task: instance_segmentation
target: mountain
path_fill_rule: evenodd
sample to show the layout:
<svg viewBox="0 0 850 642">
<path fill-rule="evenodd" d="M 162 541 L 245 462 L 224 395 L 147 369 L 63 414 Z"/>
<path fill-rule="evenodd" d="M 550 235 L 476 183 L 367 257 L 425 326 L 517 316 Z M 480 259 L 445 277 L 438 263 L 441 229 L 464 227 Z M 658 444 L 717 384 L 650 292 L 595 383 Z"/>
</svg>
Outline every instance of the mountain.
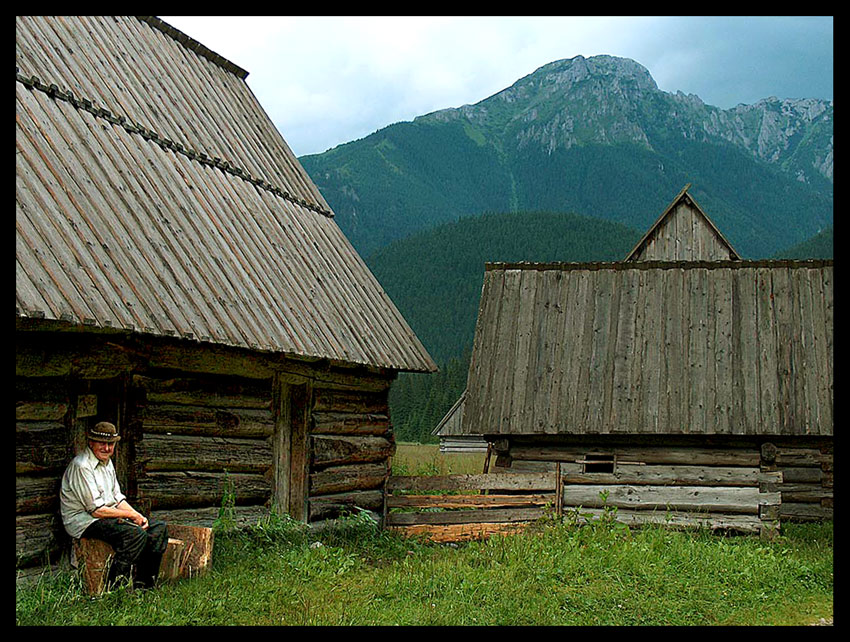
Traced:
<svg viewBox="0 0 850 642">
<path fill-rule="evenodd" d="M 774 258 L 795 259 L 833 259 L 834 251 L 834 239 L 833 226 L 829 227 L 821 231 L 812 238 L 776 254 Z"/>
<path fill-rule="evenodd" d="M 640 232 L 617 223 L 569 214 L 544 212 L 519 212 L 502 214 L 490 213 L 440 225 L 391 243 L 365 258 L 369 267 L 435 360 L 441 364 L 471 347 L 483 279 L 485 262 L 552 261 L 585 262 L 622 260 L 642 236 Z"/>
<path fill-rule="evenodd" d="M 391 243 L 366 258 L 370 268 L 440 367 L 436 375 L 401 374 L 390 392 L 390 407 L 397 438 L 403 441 L 432 441 L 430 433 L 464 389 L 483 279 L 484 263 L 488 261 L 612 261 L 624 258 L 639 240 L 641 233 L 617 223 L 569 214 L 544 212 L 519 212 L 502 214 L 488 213 L 443 224 Z"/>
<path fill-rule="evenodd" d="M 833 222 L 833 108 L 832 101 L 768 99 L 726 110 L 704 104 L 697 96 L 660 91 L 647 69 L 632 60 L 608 56 L 578 57 L 548 64 L 477 104 L 442 110 L 389 126 L 359 140 L 300 160 L 335 212 L 340 226 L 364 256 L 415 231 L 483 212 L 555 211 L 572 212 L 621 223 L 645 231 L 684 184 L 693 183 L 691 192 L 743 257 L 766 257 L 805 240 Z"/>
</svg>

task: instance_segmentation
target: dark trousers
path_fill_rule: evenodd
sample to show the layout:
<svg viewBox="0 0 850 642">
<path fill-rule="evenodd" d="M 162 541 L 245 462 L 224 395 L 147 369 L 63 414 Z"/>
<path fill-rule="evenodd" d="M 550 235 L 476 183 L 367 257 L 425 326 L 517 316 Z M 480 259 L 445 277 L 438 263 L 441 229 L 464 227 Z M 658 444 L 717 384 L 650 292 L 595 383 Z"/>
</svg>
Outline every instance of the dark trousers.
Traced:
<svg viewBox="0 0 850 642">
<path fill-rule="evenodd" d="M 112 584 L 118 578 L 133 578 L 132 570 L 135 565 L 134 586 L 149 588 L 153 586 L 157 578 L 161 561 L 167 546 L 168 539 L 166 522 L 151 519 L 146 530 L 126 519 L 120 518 L 101 518 L 92 523 L 83 533 L 82 537 L 100 539 L 110 544 L 115 552 L 110 568 L 108 583 Z"/>
</svg>

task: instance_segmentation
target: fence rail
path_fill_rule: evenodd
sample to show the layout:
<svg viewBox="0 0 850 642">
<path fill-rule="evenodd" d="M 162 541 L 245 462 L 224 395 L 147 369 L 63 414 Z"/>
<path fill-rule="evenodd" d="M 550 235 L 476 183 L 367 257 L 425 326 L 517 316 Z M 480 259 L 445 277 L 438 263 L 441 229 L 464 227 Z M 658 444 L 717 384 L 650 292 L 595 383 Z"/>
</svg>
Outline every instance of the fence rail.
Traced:
<svg viewBox="0 0 850 642">
<path fill-rule="evenodd" d="M 490 473 L 479 475 L 455 475 L 428 477 L 410 476 L 392 476 L 388 481 L 386 527 L 409 534 L 422 534 L 436 541 L 457 541 L 482 537 L 498 533 L 515 533 L 543 515 L 547 505 L 555 504 L 557 479 L 554 473 Z M 417 494 L 459 492 L 464 494 Z"/>
</svg>

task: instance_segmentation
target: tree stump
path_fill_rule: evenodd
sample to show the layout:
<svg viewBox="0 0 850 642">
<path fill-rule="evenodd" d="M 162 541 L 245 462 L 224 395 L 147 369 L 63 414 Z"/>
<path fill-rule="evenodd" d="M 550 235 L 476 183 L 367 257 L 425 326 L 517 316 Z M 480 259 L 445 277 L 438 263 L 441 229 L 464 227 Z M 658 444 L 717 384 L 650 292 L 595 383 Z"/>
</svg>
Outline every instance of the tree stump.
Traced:
<svg viewBox="0 0 850 642">
<path fill-rule="evenodd" d="M 168 524 L 168 544 L 160 566 L 159 579 L 163 581 L 175 581 L 180 579 L 200 576 L 208 571 L 212 564 L 213 530 L 208 528 Z M 113 548 L 106 542 L 91 538 L 72 539 L 74 558 L 80 571 L 86 593 L 92 597 L 103 593 L 108 575 L 110 562 L 114 554 Z"/>
<path fill-rule="evenodd" d="M 169 537 L 184 542 L 184 548 L 177 572 L 176 578 L 187 578 L 200 576 L 204 574 L 211 568 L 214 536 L 211 528 L 173 524 L 169 523 L 167 528 Z"/>
<path fill-rule="evenodd" d="M 90 596 L 100 595 L 104 590 L 111 560 L 114 554 L 113 548 L 107 543 L 101 540 L 86 538 L 78 539 L 72 539 L 73 552 L 80 571 L 85 591 Z"/>
</svg>

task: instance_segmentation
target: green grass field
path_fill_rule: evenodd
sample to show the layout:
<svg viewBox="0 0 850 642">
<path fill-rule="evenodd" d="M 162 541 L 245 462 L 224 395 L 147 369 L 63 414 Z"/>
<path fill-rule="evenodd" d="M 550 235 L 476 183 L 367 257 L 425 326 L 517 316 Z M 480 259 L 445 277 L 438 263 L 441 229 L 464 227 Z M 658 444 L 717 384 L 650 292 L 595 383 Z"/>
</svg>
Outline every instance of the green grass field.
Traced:
<svg viewBox="0 0 850 642">
<path fill-rule="evenodd" d="M 337 528 L 317 534 L 290 520 L 273 516 L 250 529 L 217 532 L 212 570 L 208 575 L 142 592 L 119 589 L 94 599 L 83 596 L 78 579 L 69 573 L 45 574 L 36 584 L 16 589 L 16 623 L 22 625 L 518 625 L 806 625 L 833 618 L 833 524 L 784 524 L 782 534 L 770 542 L 756 537 L 715 535 L 705 532 L 679 532 L 657 527 L 631 529 L 608 522 L 578 527 L 569 519 L 546 518 L 523 534 L 455 545 L 430 544 L 378 530 L 366 516 L 345 518 Z M 418 465 L 442 472 L 482 472 L 472 461 L 468 471 L 450 456 L 400 447 L 395 463 L 416 475 Z"/>
</svg>

